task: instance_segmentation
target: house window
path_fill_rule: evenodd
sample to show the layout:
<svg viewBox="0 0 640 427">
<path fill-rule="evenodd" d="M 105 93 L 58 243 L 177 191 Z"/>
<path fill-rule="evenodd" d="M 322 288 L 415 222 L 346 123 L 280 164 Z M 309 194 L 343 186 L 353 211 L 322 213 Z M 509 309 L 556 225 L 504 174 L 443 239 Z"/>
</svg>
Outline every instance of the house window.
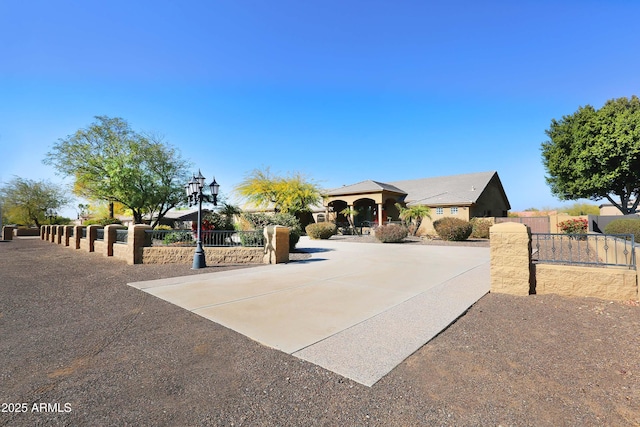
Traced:
<svg viewBox="0 0 640 427">
<path fill-rule="evenodd" d="M 450 214 L 455 215 L 459 214 L 458 213 L 458 207 L 451 207 L 450 210 Z"/>
<path fill-rule="evenodd" d="M 441 207 L 437 207 L 435 211 L 436 215 L 443 215 L 443 208 Z"/>
</svg>

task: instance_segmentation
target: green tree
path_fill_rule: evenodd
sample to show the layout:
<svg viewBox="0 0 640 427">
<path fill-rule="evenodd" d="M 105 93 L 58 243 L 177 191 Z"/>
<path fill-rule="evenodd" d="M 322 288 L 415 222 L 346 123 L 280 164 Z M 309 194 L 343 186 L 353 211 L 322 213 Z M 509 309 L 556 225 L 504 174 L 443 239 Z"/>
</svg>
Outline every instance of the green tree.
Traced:
<svg viewBox="0 0 640 427">
<path fill-rule="evenodd" d="M 321 203 L 322 199 L 322 191 L 318 184 L 299 173 L 294 173 L 288 176 L 281 176 L 273 175 L 267 167 L 265 170 L 255 169 L 247 174 L 242 182 L 236 186 L 235 190 L 241 197 L 259 207 L 268 208 L 273 208 L 275 212 L 290 213 L 298 216 L 302 213 L 310 212 L 313 205 Z"/>
<path fill-rule="evenodd" d="M 563 200 L 573 200 L 584 198 L 595 200 L 606 198 L 624 214 L 635 213 L 640 200 L 640 100 L 635 95 L 629 99 L 624 97 L 607 101 L 601 109 L 597 110 L 590 106 L 580 107 L 574 114 L 565 116 L 560 120 L 553 119 L 550 127 L 546 132 L 549 140 L 541 144 L 543 163 L 547 172 L 546 180 L 553 194 Z"/>
<path fill-rule="evenodd" d="M 407 227 L 410 223 L 414 227 L 408 227 L 411 231 L 411 235 L 415 236 L 422 222 L 423 218 L 427 217 L 427 218 L 431 219 L 430 208 L 426 206 L 422 205 L 417 205 L 409 207 L 404 207 L 397 203 L 395 205 L 399 212 L 400 217 Z"/>
<path fill-rule="evenodd" d="M 0 203 L 3 207 L 4 223 L 15 223 L 25 225 L 34 225 L 39 226 L 44 223 L 49 222 L 47 218 L 47 211 L 55 211 L 65 206 L 70 200 L 65 189 L 58 185 L 53 184 L 47 181 L 37 181 L 18 177 L 14 177 L 13 179 L 0 188 Z"/>
<path fill-rule="evenodd" d="M 598 206 L 593 204 L 585 203 L 574 203 L 572 205 L 558 209 L 559 212 L 564 212 L 571 216 L 592 215 L 599 215 L 600 211 Z"/>
<path fill-rule="evenodd" d="M 111 204 L 118 202 L 130 209 L 136 223 L 142 223 L 144 215 L 149 215 L 153 220 L 152 226 L 156 225 L 169 209 L 184 201 L 184 185 L 189 179 L 187 171 L 190 165 L 182 159 L 177 150 L 155 135 L 143 135 L 135 132 L 124 119 L 97 115 L 95 122 L 85 129 L 81 129 L 54 144 L 53 148 L 46 156 L 44 163 L 54 166 L 59 174 L 75 178 L 74 192 L 89 199 L 106 201 Z"/>
</svg>

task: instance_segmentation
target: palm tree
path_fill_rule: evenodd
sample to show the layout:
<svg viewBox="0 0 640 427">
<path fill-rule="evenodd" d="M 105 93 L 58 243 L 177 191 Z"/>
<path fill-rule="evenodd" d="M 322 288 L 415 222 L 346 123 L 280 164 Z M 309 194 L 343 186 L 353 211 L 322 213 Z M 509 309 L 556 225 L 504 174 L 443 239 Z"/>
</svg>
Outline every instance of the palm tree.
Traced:
<svg viewBox="0 0 640 427">
<path fill-rule="evenodd" d="M 400 217 L 406 225 L 413 224 L 414 226 L 411 235 L 415 236 L 421 224 L 422 220 L 426 217 L 431 219 L 430 208 L 426 206 L 422 205 L 417 205 L 406 208 L 397 203 L 395 205 L 399 212 Z"/>
</svg>

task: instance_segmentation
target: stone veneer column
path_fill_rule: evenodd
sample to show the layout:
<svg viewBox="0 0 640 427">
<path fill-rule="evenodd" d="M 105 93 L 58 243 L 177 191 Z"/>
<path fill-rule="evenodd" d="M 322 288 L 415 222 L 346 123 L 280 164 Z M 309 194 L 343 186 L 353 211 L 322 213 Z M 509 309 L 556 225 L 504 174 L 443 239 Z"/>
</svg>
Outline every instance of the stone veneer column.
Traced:
<svg viewBox="0 0 640 427">
<path fill-rule="evenodd" d="M 528 295 L 535 290 L 535 276 L 532 272 L 531 255 L 531 233 L 528 226 L 518 223 L 507 222 L 491 226 L 490 231 L 490 250 L 491 292 L 519 295 Z"/>
<path fill-rule="evenodd" d="M 284 263 L 289 261 L 289 228 L 282 226 L 269 226 L 264 228 L 265 243 L 263 263 L 270 264 Z"/>
</svg>

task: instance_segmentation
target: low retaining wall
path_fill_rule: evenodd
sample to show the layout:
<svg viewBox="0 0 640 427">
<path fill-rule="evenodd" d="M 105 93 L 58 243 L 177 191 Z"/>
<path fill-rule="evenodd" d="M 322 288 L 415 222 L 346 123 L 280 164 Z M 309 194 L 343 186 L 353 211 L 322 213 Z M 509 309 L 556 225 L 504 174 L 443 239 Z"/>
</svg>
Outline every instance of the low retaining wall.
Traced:
<svg viewBox="0 0 640 427">
<path fill-rule="evenodd" d="M 515 223 L 503 223 L 492 226 L 490 230 L 491 260 L 491 292 L 519 295 L 538 294 L 556 294 L 568 296 L 593 297 L 614 300 L 637 300 L 639 296 L 637 273 L 635 269 L 619 267 L 596 267 L 572 265 L 536 264 L 531 263 L 531 234 L 527 225 Z"/>
<path fill-rule="evenodd" d="M 536 294 L 555 294 L 569 296 L 579 296 L 592 297 L 615 300 L 628 300 L 637 298 L 637 271 L 624 268 L 604 268 L 580 266 L 535 264 Z"/>
<path fill-rule="evenodd" d="M 101 226 L 91 225 L 86 227 L 86 238 L 81 238 L 84 226 L 73 226 L 73 237 L 70 238 L 71 227 L 54 228 L 48 225 L 41 228 L 41 239 L 55 243 L 67 245 L 71 248 L 78 249 L 124 260 L 129 264 L 166 264 L 170 263 L 189 264 L 193 262 L 195 247 L 147 246 L 151 244 L 150 235 L 145 232 L 152 227 L 145 225 L 136 225 L 129 227 L 126 243 L 116 242 L 116 236 L 117 230 L 125 227 L 117 225 L 109 225 L 104 228 L 104 240 L 96 240 L 97 230 Z M 204 247 L 206 262 L 212 264 L 271 264 L 289 262 L 289 228 L 280 226 L 269 226 L 264 229 L 265 243 L 264 247 Z M 8 235 L 13 230 L 7 230 Z"/>
<path fill-rule="evenodd" d="M 205 258 L 207 264 L 263 264 L 264 251 L 263 247 L 205 247 Z M 194 255 L 194 247 L 144 247 L 142 250 L 142 263 L 147 264 L 192 264 Z"/>
</svg>

